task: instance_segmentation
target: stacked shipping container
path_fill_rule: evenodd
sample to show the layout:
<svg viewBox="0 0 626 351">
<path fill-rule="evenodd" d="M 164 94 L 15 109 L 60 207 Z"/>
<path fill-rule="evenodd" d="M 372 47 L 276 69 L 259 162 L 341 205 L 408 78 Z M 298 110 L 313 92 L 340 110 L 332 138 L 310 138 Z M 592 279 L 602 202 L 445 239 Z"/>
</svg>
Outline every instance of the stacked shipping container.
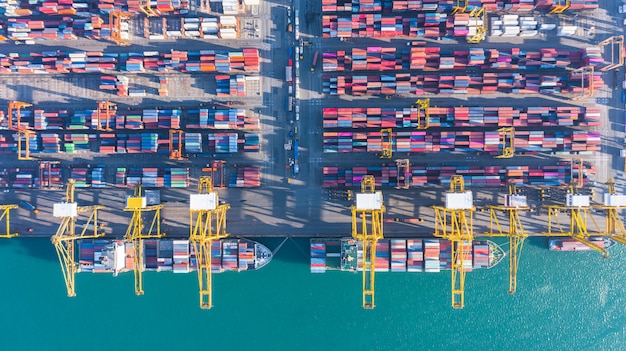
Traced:
<svg viewBox="0 0 626 351">
<path fill-rule="evenodd" d="M 415 165 L 411 166 L 408 182 L 411 187 L 431 185 L 440 185 L 445 186 L 449 185 L 450 179 L 453 175 L 463 175 L 466 185 L 474 187 L 488 186 L 493 187 L 505 186 L 511 182 L 517 185 L 546 185 L 555 186 L 563 184 L 569 184 L 572 171 L 570 162 L 560 162 L 553 166 L 489 166 L 484 167 L 460 165 L 432 166 L 425 166 Z M 323 181 L 322 186 L 331 188 L 340 187 L 359 187 L 364 176 L 371 175 L 375 177 L 376 185 L 380 187 L 394 187 L 398 185 L 398 171 L 396 166 L 371 166 L 367 167 L 340 168 L 336 167 L 323 167 Z M 588 176 L 595 172 L 594 168 L 587 165 L 583 173 L 583 183 L 588 183 Z"/>
<path fill-rule="evenodd" d="M 421 153 L 462 151 L 481 152 L 496 154 L 502 152 L 502 143 L 498 132 L 478 132 L 468 131 L 446 132 L 433 132 L 419 131 L 405 132 L 400 131 L 392 133 L 392 148 L 394 152 Z M 584 131 L 556 131 L 552 132 L 540 130 L 536 131 L 515 131 L 515 146 L 517 152 L 536 153 L 582 154 L 600 150 L 601 137 L 599 133 Z M 376 153 L 382 152 L 383 146 L 382 132 L 323 132 L 323 145 L 325 153 L 369 152 Z"/>
<path fill-rule="evenodd" d="M 347 76 L 323 76 L 323 92 L 332 95 L 400 95 L 413 94 L 417 95 L 438 94 L 470 94 L 474 95 L 499 93 L 522 94 L 575 94 L 579 95 L 584 92 L 580 82 L 583 78 L 580 74 L 571 72 L 555 75 L 511 73 L 484 73 L 475 75 L 449 74 L 437 74 L 415 75 L 404 73 L 388 74 L 376 76 L 363 76 L 359 75 Z M 602 77 L 602 72 L 594 73 L 593 82 L 595 89 L 600 89 L 604 83 Z M 585 77 L 585 89 L 590 83 Z"/>
<path fill-rule="evenodd" d="M 131 73 L 152 72 L 227 72 L 236 71 L 259 72 L 259 56 L 258 49 L 243 49 L 239 51 L 218 51 L 214 50 L 192 51 L 182 51 L 172 50 L 168 52 L 149 51 L 130 53 L 93 52 L 65 52 L 57 51 L 22 54 L 14 53 L 0 54 L 0 73 L 4 74 L 15 73 L 19 74 L 72 73 L 96 73 L 119 72 Z M 110 84 L 103 81 L 104 85 Z"/>
<path fill-rule="evenodd" d="M 512 126 L 516 127 L 555 126 L 578 126 L 591 127 L 600 125 L 600 108 L 596 107 L 563 106 L 558 107 L 477 107 L 429 107 L 429 127 L 501 127 Z M 420 118 L 424 118 L 424 112 L 415 107 L 399 108 L 375 108 L 323 108 L 323 125 L 324 129 L 339 128 L 417 128 Z"/>
<path fill-rule="evenodd" d="M 381 71 L 406 70 L 406 69 L 435 71 L 440 70 L 464 70 L 471 68 L 502 70 L 532 70 L 566 68 L 578 68 L 590 65 L 598 66 L 604 64 L 599 47 L 591 47 L 576 51 L 559 50 L 552 48 L 544 48 L 537 51 L 528 51 L 517 48 L 505 50 L 474 48 L 467 50 L 456 50 L 452 52 L 442 52 L 442 47 L 428 47 L 420 45 L 405 49 L 377 47 L 356 48 L 323 53 L 323 68 L 325 72 L 370 70 Z"/>
</svg>

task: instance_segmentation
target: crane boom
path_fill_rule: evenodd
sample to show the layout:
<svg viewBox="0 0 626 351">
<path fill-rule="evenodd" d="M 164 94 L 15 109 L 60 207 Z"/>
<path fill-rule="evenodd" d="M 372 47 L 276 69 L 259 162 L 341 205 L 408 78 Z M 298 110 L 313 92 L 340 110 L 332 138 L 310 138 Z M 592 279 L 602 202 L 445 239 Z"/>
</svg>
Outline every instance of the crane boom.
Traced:
<svg viewBox="0 0 626 351">
<path fill-rule="evenodd" d="M 451 299 L 453 308 L 464 308 L 464 294 L 466 270 L 463 263 L 468 259 L 469 253 L 468 245 L 471 245 L 474 237 L 473 230 L 473 213 L 475 210 L 473 203 L 473 196 L 471 191 L 465 191 L 463 176 L 456 175 L 452 177 L 450 184 L 450 190 L 446 195 L 446 201 L 445 206 L 433 206 L 435 213 L 435 227 L 434 236 L 442 238 L 451 241 L 451 254 L 452 258 L 451 271 L 451 288 L 452 294 Z"/>
<path fill-rule="evenodd" d="M 212 308 L 212 286 L 211 247 L 213 241 L 228 237 L 226 230 L 226 212 L 231 206 L 227 204 L 220 204 L 217 192 L 213 190 L 213 182 L 211 177 L 200 177 L 198 185 L 198 193 L 190 195 L 190 240 L 193 244 L 196 253 L 199 288 L 200 306 L 203 310 Z"/>
<path fill-rule="evenodd" d="M 361 193 L 356 193 L 356 204 L 351 207 L 352 217 L 352 237 L 361 242 L 363 250 L 363 273 L 362 280 L 363 308 L 372 309 L 375 307 L 375 268 L 376 246 L 377 242 L 384 237 L 383 226 L 383 214 L 386 210 L 383 203 L 382 192 L 375 190 L 375 176 L 367 175 L 362 179 L 361 188 Z M 368 229 L 368 217 L 371 225 Z M 359 227 L 358 219 L 359 217 L 361 222 Z"/>
<path fill-rule="evenodd" d="M 590 196 L 577 194 L 576 189 L 573 183 L 568 194 L 565 206 L 561 205 L 554 205 L 548 206 L 548 230 L 542 235 L 551 236 L 568 236 L 596 251 L 600 252 L 604 258 L 610 257 L 608 250 L 589 240 L 589 236 L 600 236 L 604 235 L 604 231 L 600 230 L 598 224 L 591 213 L 593 208 L 590 204 Z M 567 213 L 569 216 L 569 226 L 563 226 L 559 220 L 559 213 Z M 589 219 L 592 223 L 595 231 L 589 232 Z"/>
<path fill-rule="evenodd" d="M 520 257 L 524 242 L 528 236 L 523 227 L 519 214 L 520 211 L 530 211 L 527 202 L 526 196 L 518 195 L 516 186 L 513 184 L 509 184 L 509 193 L 506 197 L 504 206 L 489 206 L 490 214 L 490 219 L 489 232 L 484 233 L 489 236 L 505 236 L 509 238 L 509 288 L 508 293 L 513 295 L 516 291 L 517 285 L 517 275 Z M 505 212 L 508 216 L 508 231 L 505 232 L 500 224 L 498 217 L 498 212 Z"/>
<path fill-rule="evenodd" d="M 53 217 L 61 218 L 61 222 L 55 235 L 50 238 L 56 250 L 59 261 L 66 286 L 68 297 L 73 297 L 76 295 L 75 290 L 75 274 L 78 270 L 78 266 L 75 260 L 75 241 L 81 239 L 95 238 L 104 236 L 104 232 L 99 232 L 100 228 L 98 224 L 98 210 L 105 208 L 99 205 L 93 206 L 77 206 L 74 197 L 74 180 L 70 179 L 67 183 L 65 201 L 61 203 L 54 204 L 53 211 Z M 76 233 L 76 222 L 79 215 L 85 213 L 89 213 L 89 216 L 80 233 Z"/>
<path fill-rule="evenodd" d="M 144 259 L 143 240 L 151 238 L 162 238 L 165 234 L 161 230 L 160 224 L 161 222 L 161 210 L 163 205 L 155 205 L 147 206 L 146 199 L 142 184 L 138 183 L 135 187 L 133 196 L 127 198 L 126 206 L 123 210 L 133 213 L 124 238 L 128 242 L 132 243 L 134 253 L 133 264 L 135 288 L 136 295 L 143 295 L 143 281 Z M 149 213 L 153 212 L 152 219 L 147 231 L 144 224 L 143 213 L 145 212 Z"/>
</svg>

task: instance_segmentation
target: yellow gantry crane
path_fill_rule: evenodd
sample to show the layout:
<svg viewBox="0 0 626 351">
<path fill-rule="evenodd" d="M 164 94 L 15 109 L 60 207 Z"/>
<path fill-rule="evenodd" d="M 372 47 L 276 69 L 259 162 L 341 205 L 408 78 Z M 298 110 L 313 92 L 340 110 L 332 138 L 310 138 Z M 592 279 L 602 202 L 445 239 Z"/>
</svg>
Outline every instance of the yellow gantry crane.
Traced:
<svg viewBox="0 0 626 351">
<path fill-rule="evenodd" d="M 10 211 L 17 208 L 18 206 L 19 205 L 12 204 L 8 204 L 6 205 L 0 205 L 0 210 L 1 212 L 0 217 L 0 221 L 4 220 L 5 224 L 5 229 L 4 233 L 0 233 L 0 238 L 10 238 L 18 236 L 18 234 L 16 233 L 11 233 L 10 224 Z"/>
<path fill-rule="evenodd" d="M 482 7 L 477 7 L 471 10 L 469 14 L 470 18 L 474 20 L 476 31 L 476 33 L 471 36 L 466 41 L 471 44 L 478 44 L 486 38 L 487 32 L 487 10 Z"/>
<path fill-rule="evenodd" d="M 591 196 L 577 193 L 577 188 L 572 184 L 569 191 L 566 195 L 566 205 L 554 205 L 548 206 L 548 231 L 543 233 L 543 235 L 550 236 L 564 236 L 571 237 L 581 243 L 599 252 L 606 258 L 610 257 L 608 250 L 589 240 L 589 236 L 600 236 L 605 235 L 592 215 Z M 559 214 L 565 214 L 569 216 L 569 221 L 568 225 L 562 225 L 559 220 Z M 590 219 L 592 223 L 594 231 L 590 232 L 588 222 Z"/>
<path fill-rule="evenodd" d="M 473 203 L 473 195 L 471 191 L 465 191 L 464 177 L 457 175 L 452 177 L 450 184 L 450 190 L 445 197 L 445 206 L 433 206 L 435 213 L 435 227 L 434 236 L 442 238 L 451 242 L 451 252 L 452 260 L 451 273 L 452 307 L 457 308 L 464 308 L 464 289 L 466 270 L 464 263 L 470 256 L 470 248 L 474 239 L 473 228 L 473 214 L 475 210 Z"/>
<path fill-rule="evenodd" d="M 36 133 L 31 130 L 25 129 L 17 131 L 17 146 L 18 160 L 31 160 L 35 159 L 30 155 L 30 145 L 31 141 L 35 136 Z"/>
<path fill-rule="evenodd" d="M 515 153 L 515 127 L 504 127 L 499 129 L 498 128 L 499 137 L 499 141 L 502 151 L 503 152 L 499 155 L 495 158 L 510 158 L 514 157 Z"/>
<path fill-rule="evenodd" d="M 165 234 L 161 232 L 160 224 L 161 220 L 161 210 L 164 205 L 152 205 L 148 206 L 142 184 L 138 183 L 135 187 L 134 194 L 126 199 L 126 207 L 124 211 L 132 212 L 133 214 L 125 235 L 124 240 L 132 243 L 134 252 L 133 265 L 135 285 L 135 291 L 137 295 L 144 295 L 143 286 L 144 252 L 143 240 L 151 238 L 162 238 Z M 146 230 L 143 217 L 143 212 L 149 213 L 153 213 L 150 225 Z"/>
<path fill-rule="evenodd" d="M 467 8 L 468 5 L 467 0 L 455 0 L 455 5 L 454 5 L 452 14 L 463 13 L 464 13 Z"/>
<path fill-rule="evenodd" d="M 142 12 L 148 17 L 155 17 L 159 16 L 159 13 L 152 8 L 151 5 L 150 0 L 140 0 L 140 5 L 139 7 Z"/>
<path fill-rule="evenodd" d="M 392 158 L 393 154 L 393 132 L 391 128 L 386 128 L 380 130 L 381 135 L 382 151 L 380 158 L 387 159 Z"/>
<path fill-rule="evenodd" d="M 78 206 L 74 197 L 74 180 L 70 179 L 67 184 L 64 202 L 53 204 L 53 216 L 62 220 L 56 233 L 51 239 L 57 253 L 66 285 L 68 297 L 75 297 L 75 274 L 78 270 L 78 266 L 75 259 L 76 255 L 75 245 L 76 240 L 95 238 L 104 236 L 104 232 L 99 232 L 100 228 L 98 221 L 98 210 L 105 208 L 99 205 L 91 206 Z M 76 232 L 76 222 L 79 215 L 85 213 L 89 213 L 88 219 L 79 233 Z"/>
<path fill-rule="evenodd" d="M 553 14 L 560 14 L 562 13 L 570 7 L 570 0 L 557 0 L 557 3 L 555 7 L 548 13 Z"/>
<path fill-rule="evenodd" d="M 231 205 L 219 203 L 218 193 L 213 188 L 213 182 L 211 177 L 200 177 L 198 185 L 198 194 L 190 194 L 190 240 L 193 244 L 195 249 L 200 293 L 200 307 L 203 309 L 210 309 L 212 305 L 211 245 L 214 240 L 219 240 L 227 237 L 226 228 L 226 213 Z"/>
<path fill-rule="evenodd" d="M 616 191 L 614 179 L 609 179 L 606 184 L 607 186 L 607 193 L 604 194 L 603 199 L 603 205 L 599 207 L 605 211 L 606 220 L 605 233 L 606 236 L 622 244 L 626 244 L 626 228 L 620 215 L 619 211 L 626 208 L 626 195 L 618 195 Z"/>
<path fill-rule="evenodd" d="M 363 253 L 363 266 L 362 270 L 363 274 L 362 279 L 363 308 L 372 310 L 375 306 L 375 267 L 376 247 L 378 240 L 383 239 L 384 235 L 383 228 L 383 214 L 386 210 L 383 202 L 382 191 L 375 191 L 375 179 L 372 175 L 367 175 L 362 179 L 361 186 L 361 192 L 356 194 L 356 203 L 351 207 L 352 215 L 352 237 L 362 243 Z M 370 225 L 368 228 L 368 219 Z"/>
<path fill-rule="evenodd" d="M 417 108 L 417 125 L 416 129 L 420 130 L 424 130 L 429 128 L 430 124 L 430 98 L 424 99 L 418 99 L 412 107 Z"/>
<path fill-rule="evenodd" d="M 508 293 L 513 295 L 516 291 L 517 283 L 517 274 L 519 261 L 524 242 L 528 236 L 524 229 L 519 216 L 519 211 L 530 211 L 527 201 L 527 197 L 519 194 L 515 185 L 511 182 L 508 186 L 508 193 L 505 197 L 505 201 L 504 206 L 489 206 L 490 216 L 489 231 L 484 233 L 489 236 L 500 236 L 509 238 L 509 288 Z M 504 232 L 497 215 L 501 212 L 508 214 L 508 230 Z"/>
</svg>

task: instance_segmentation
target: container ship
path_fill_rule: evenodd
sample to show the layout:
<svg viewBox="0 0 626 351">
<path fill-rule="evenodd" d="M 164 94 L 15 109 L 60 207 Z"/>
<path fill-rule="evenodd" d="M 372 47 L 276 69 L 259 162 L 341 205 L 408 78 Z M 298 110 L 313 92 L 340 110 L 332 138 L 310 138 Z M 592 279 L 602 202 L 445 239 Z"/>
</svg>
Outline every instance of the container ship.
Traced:
<svg viewBox="0 0 626 351">
<path fill-rule="evenodd" d="M 449 241 L 436 239 L 384 239 L 377 242 L 375 268 L 375 272 L 437 272 L 451 269 L 452 262 L 451 245 Z M 361 242 L 351 238 L 333 239 L 317 239 L 311 239 L 310 246 L 311 261 L 310 268 L 312 273 L 323 273 L 329 270 L 336 270 L 356 272 L 362 270 L 363 262 L 363 254 Z M 467 256 L 463 258 L 466 270 L 495 267 L 504 257 L 505 253 L 501 247 L 492 241 L 485 240 L 466 243 Z"/>
<path fill-rule="evenodd" d="M 572 238 L 549 238 L 549 251 L 587 251 L 592 250 L 590 247 Z M 610 238 L 606 237 L 591 237 L 587 239 L 593 243 L 603 248 L 608 249 L 616 244 L 616 242 Z"/>
<path fill-rule="evenodd" d="M 134 254 L 133 243 L 121 240 L 95 239 L 91 240 L 80 240 L 79 245 L 79 272 L 108 273 L 115 275 L 133 270 Z M 256 270 L 262 268 L 270 262 L 273 256 L 271 251 L 265 246 L 257 242 L 245 239 L 224 239 L 212 242 L 211 253 L 211 267 L 213 272 Z M 197 263 L 194 245 L 188 240 L 166 239 L 155 239 L 151 240 L 144 240 L 144 271 L 170 271 L 174 273 L 188 273 L 196 270 Z"/>
</svg>

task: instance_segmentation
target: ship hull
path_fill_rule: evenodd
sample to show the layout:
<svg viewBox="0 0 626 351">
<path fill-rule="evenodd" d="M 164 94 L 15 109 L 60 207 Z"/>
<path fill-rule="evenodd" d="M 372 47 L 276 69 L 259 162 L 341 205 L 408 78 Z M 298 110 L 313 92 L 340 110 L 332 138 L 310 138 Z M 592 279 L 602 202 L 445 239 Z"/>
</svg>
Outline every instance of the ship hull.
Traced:
<svg viewBox="0 0 626 351">
<path fill-rule="evenodd" d="M 116 274 L 133 271 L 134 254 L 133 243 L 121 240 L 92 239 L 78 241 L 78 249 L 79 272 L 108 273 Z M 211 264 L 212 272 L 217 273 L 232 271 L 258 270 L 268 264 L 272 258 L 272 252 L 265 246 L 257 242 L 245 239 L 222 239 L 212 242 L 211 249 Z M 143 240 L 144 248 L 144 271 L 170 271 L 176 273 L 187 273 L 196 271 L 197 261 L 194 245 L 188 240 L 162 239 Z"/>
<path fill-rule="evenodd" d="M 586 245 L 572 238 L 550 238 L 548 243 L 550 251 L 589 251 L 593 249 Z M 606 237 L 590 237 L 589 240 L 599 246 L 603 248 L 607 249 L 615 245 L 617 243 L 610 238 Z"/>
<path fill-rule="evenodd" d="M 451 269 L 451 247 L 449 241 L 436 239 L 384 239 L 377 243 L 376 250 L 375 271 L 380 272 L 437 272 Z M 350 238 L 340 239 L 311 239 L 310 249 L 311 255 L 310 269 L 312 273 L 323 273 L 329 270 L 336 270 L 356 272 L 362 270 L 363 262 L 362 246 L 360 242 Z M 505 251 L 492 241 L 483 240 L 464 243 L 467 255 L 463 258 L 465 270 L 469 272 L 473 269 L 492 268 L 500 262 L 505 255 Z"/>
</svg>

